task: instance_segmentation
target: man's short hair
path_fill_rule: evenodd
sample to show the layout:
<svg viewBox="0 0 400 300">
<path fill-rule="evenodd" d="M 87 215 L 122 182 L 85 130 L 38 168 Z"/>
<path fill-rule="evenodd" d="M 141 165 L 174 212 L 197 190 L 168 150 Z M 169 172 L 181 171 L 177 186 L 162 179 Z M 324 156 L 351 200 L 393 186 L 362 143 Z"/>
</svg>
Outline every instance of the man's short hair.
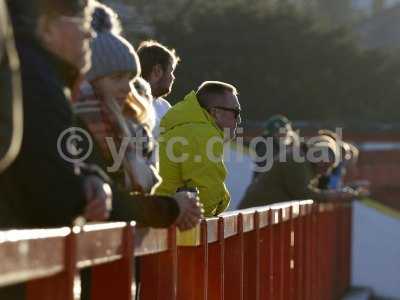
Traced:
<svg viewBox="0 0 400 300">
<path fill-rule="evenodd" d="M 142 75 L 144 79 L 148 80 L 153 69 L 155 65 L 160 65 L 165 72 L 169 65 L 171 65 L 174 67 L 179 63 L 180 59 L 177 55 L 175 49 L 169 49 L 165 46 L 158 42 L 153 40 L 149 40 L 147 41 L 143 41 L 138 47 L 137 51 L 141 65 L 142 71 Z"/>
<path fill-rule="evenodd" d="M 205 108 L 211 105 L 210 100 L 210 95 L 223 95 L 227 92 L 231 93 L 235 95 L 239 95 L 237 89 L 233 85 L 226 83 L 218 81 L 205 81 L 207 82 L 203 82 L 197 90 L 196 93 L 197 98 L 200 105 Z"/>
</svg>

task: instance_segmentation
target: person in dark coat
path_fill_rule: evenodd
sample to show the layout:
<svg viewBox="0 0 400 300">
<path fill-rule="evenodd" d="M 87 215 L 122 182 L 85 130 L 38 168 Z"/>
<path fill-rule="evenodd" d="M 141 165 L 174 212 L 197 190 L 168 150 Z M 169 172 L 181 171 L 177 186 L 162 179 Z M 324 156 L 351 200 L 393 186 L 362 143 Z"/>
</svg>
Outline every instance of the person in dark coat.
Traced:
<svg viewBox="0 0 400 300">
<path fill-rule="evenodd" d="M 238 208 L 242 209 L 273 204 L 283 202 L 312 199 L 317 202 L 321 202 L 341 200 L 351 200 L 357 195 L 351 191 L 343 190 L 320 190 L 317 186 L 319 176 L 329 174 L 333 168 L 337 166 L 337 150 L 333 140 L 319 140 L 309 144 L 302 144 L 298 150 L 295 146 L 288 150 L 285 156 L 285 160 L 275 159 L 272 168 L 267 172 L 258 177 L 248 188 Z M 326 158 L 320 155 L 327 153 Z"/>
<path fill-rule="evenodd" d="M 15 37 L 21 68 L 24 114 L 24 132 L 21 150 L 14 163 L 0 176 L 1 206 L 0 228 L 11 227 L 44 227 L 70 225 L 77 216 L 85 213 L 85 209 L 89 202 L 96 201 L 104 202 L 111 195 L 103 189 L 104 181 L 100 172 L 93 166 L 82 168 L 62 158 L 58 150 L 57 144 L 59 136 L 72 126 L 74 117 L 70 105 L 70 88 L 75 81 L 80 71 L 89 68 L 89 55 L 88 40 L 91 36 L 89 28 L 85 26 L 85 3 L 81 1 L 46 0 L 31 2 L 14 0 L 9 2 L 10 15 L 15 29 Z"/>
<path fill-rule="evenodd" d="M 254 166 L 253 181 L 260 175 L 268 171 L 270 165 L 274 159 L 281 151 L 285 151 L 285 149 L 290 147 L 298 142 L 298 136 L 293 130 L 291 121 L 286 117 L 282 115 L 275 115 L 268 119 L 264 126 L 263 132 L 261 136 L 262 139 L 255 146 L 255 152 L 256 158 L 254 159 L 255 167 Z"/>
<path fill-rule="evenodd" d="M 90 65 L 90 51 L 88 44 L 92 35 L 88 25 L 87 2 L 80 0 L 41 0 L 35 1 L 11 0 L 7 2 L 14 31 L 17 51 L 20 59 L 24 113 L 23 139 L 20 151 L 16 159 L 0 177 L 0 228 L 33 228 L 71 225 L 77 217 L 82 215 L 88 220 L 100 221 L 108 219 L 110 211 L 111 190 L 105 181 L 107 176 L 96 166 L 73 163 L 63 158 L 59 150 L 66 147 L 58 147 L 58 138 L 73 125 L 74 119 L 70 103 L 71 88 L 81 71 L 86 71 Z M 24 286 L 12 286 L 0 290 L 0 299 L 24 299 Z"/>
</svg>

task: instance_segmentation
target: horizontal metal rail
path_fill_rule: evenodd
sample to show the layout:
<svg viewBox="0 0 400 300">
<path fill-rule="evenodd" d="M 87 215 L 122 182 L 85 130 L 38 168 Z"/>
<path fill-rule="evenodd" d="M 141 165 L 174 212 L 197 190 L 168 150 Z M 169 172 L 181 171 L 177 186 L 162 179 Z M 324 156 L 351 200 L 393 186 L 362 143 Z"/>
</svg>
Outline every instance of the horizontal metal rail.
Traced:
<svg viewBox="0 0 400 300">
<path fill-rule="evenodd" d="M 136 227 L 134 223 L 103 223 L 70 228 L 30 230 L 14 230 L 0 232 L 0 287 L 25 282 L 29 299 L 73 300 L 74 277 L 81 268 L 92 268 L 91 299 L 132 299 L 132 282 L 134 278 L 134 259 L 140 259 L 140 291 L 142 300 L 207 299 L 251 300 L 268 299 L 292 300 L 296 299 L 313 300 L 339 299 L 349 286 L 350 275 L 351 205 L 336 203 L 316 204 L 309 200 L 292 202 L 225 213 L 216 218 L 205 219 L 193 230 L 181 233 L 174 227 L 167 229 L 156 229 Z"/>
</svg>

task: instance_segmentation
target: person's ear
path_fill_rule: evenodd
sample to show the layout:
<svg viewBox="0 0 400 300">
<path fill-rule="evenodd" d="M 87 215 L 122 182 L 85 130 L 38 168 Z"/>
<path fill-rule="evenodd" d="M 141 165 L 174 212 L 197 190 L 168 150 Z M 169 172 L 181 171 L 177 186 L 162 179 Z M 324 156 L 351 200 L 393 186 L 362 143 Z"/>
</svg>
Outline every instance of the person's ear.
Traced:
<svg viewBox="0 0 400 300">
<path fill-rule="evenodd" d="M 43 15 L 38 18 L 36 33 L 41 41 L 47 45 L 49 45 L 53 44 L 55 38 L 56 38 L 55 34 L 57 34 L 54 26 L 52 26 L 54 21 L 54 20 L 47 16 Z"/>
<path fill-rule="evenodd" d="M 158 64 L 154 66 L 153 67 L 151 74 L 151 81 L 154 82 L 158 82 L 164 75 L 164 71 L 161 65 L 159 64 Z"/>
<path fill-rule="evenodd" d="M 217 119 L 217 115 L 218 113 L 216 109 L 214 108 L 209 108 L 208 111 L 210 115 L 216 119 Z"/>
</svg>

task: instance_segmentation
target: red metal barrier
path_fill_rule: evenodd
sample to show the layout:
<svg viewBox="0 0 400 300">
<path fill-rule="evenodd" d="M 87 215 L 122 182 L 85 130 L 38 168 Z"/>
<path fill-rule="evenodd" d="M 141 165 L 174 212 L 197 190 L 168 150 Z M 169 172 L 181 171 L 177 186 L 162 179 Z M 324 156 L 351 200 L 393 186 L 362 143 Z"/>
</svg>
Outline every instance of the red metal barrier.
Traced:
<svg viewBox="0 0 400 300">
<path fill-rule="evenodd" d="M 314 204 L 310 201 L 301 201 L 226 213 L 217 218 L 203 220 L 197 228 L 184 236 L 178 235 L 175 228 L 161 229 L 135 228 L 134 224 L 118 223 L 95 224 L 70 229 L 28 230 L 0 232 L 0 287 L 18 283 L 27 283 L 28 300 L 73 300 L 74 277 L 81 268 L 92 268 L 91 297 L 96 300 L 109 299 L 132 299 L 131 285 L 134 280 L 134 257 L 140 259 L 140 295 L 143 300 L 221 300 L 225 299 L 252 300 L 268 299 L 289 300 L 316 300 L 339 299 L 349 286 L 350 274 L 351 230 L 351 206 L 343 204 Z"/>
</svg>

